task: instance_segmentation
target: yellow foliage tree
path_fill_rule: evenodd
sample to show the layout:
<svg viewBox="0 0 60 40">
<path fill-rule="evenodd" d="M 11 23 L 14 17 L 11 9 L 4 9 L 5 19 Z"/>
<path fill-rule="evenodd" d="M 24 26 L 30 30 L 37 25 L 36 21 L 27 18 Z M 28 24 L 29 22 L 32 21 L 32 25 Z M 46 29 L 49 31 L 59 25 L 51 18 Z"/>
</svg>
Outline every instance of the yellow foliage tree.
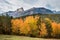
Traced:
<svg viewBox="0 0 60 40">
<path fill-rule="evenodd" d="M 38 28 L 36 24 L 37 24 L 37 19 L 36 19 L 32 16 L 28 16 L 30 17 L 26 17 L 25 22 L 26 23 L 30 26 L 30 33 L 32 36 L 36 36 L 38 33 Z"/>
</svg>

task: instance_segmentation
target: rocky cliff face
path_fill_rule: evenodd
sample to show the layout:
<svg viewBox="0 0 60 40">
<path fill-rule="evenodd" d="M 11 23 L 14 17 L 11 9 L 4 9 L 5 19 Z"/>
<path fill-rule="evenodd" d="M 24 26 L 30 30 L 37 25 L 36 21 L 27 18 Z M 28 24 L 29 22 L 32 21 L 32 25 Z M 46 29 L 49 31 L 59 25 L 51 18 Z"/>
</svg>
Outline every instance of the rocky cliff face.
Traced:
<svg viewBox="0 0 60 40">
<path fill-rule="evenodd" d="M 19 12 L 23 12 L 24 11 L 23 7 L 20 8 L 15 11 Z"/>
</svg>

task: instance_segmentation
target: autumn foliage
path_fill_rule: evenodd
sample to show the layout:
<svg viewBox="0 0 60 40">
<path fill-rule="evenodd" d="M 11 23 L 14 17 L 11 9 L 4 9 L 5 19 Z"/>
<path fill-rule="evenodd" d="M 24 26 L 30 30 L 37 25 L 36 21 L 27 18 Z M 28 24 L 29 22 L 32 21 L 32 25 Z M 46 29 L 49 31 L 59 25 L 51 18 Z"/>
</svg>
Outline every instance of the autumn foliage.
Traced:
<svg viewBox="0 0 60 40">
<path fill-rule="evenodd" d="M 23 35 L 35 37 L 60 37 L 60 21 L 59 23 L 53 20 L 51 19 L 53 18 L 46 17 L 42 17 L 39 15 L 34 15 L 36 16 L 31 15 L 29 16 L 27 16 L 23 18 L 22 17 L 18 18 L 12 18 L 11 21 L 11 28 L 10 26 L 11 30 L 11 34 L 19 35 Z M 1 21 L 0 24 L 1 26 Z M 1 28 L 0 27 L 0 29 L 1 29 Z"/>
<path fill-rule="evenodd" d="M 24 20 L 22 18 L 19 18 L 19 19 L 12 19 L 11 22 L 12 23 L 12 32 L 16 32 L 17 33 L 19 29 L 19 34 L 30 35 L 30 36 L 32 35 L 32 36 L 38 36 L 39 37 L 49 36 L 49 35 L 55 37 L 56 35 L 60 35 L 60 31 L 59 30 L 60 30 L 60 23 L 57 23 L 58 22 L 52 21 L 51 19 L 48 18 L 44 18 L 44 20 L 41 19 L 41 17 L 40 16 L 35 16 L 34 18 L 33 16 L 28 16 L 28 17 L 24 18 Z M 37 23 L 40 25 L 37 25 Z M 40 20 L 42 20 L 41 22 Z M 39 22 L 39 23 L 38 23 Z"/>
</svg>

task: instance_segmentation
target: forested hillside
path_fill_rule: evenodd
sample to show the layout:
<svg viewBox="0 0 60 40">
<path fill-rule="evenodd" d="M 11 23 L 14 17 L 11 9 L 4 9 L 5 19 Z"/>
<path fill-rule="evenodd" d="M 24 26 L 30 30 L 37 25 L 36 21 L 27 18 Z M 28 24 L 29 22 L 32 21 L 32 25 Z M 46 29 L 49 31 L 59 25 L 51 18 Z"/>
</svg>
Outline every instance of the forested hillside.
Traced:
<svg viewBox="0 0 60 40">
<path fill-rule="evenodd" d="M 6 34 L 17 35 L 21 35 L 35 37 L 49 37 L 47 38 L 53 37 L 60 38 L 60 14 L 32 14 L 34 15 L 29 15 L 17 18 L 13 18 L 8 16 L 9 15 L 3 16 L 5 15 L 0 16 L 0 34 Z"/>
</svg>

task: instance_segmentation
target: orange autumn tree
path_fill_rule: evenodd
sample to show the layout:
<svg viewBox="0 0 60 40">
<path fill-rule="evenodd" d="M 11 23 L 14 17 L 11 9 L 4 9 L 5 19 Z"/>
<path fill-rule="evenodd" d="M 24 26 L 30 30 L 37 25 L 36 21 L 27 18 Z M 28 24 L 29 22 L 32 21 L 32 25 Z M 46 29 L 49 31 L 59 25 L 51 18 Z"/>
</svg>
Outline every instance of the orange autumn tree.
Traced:
<svg viewBox="0 0 60 40">
<path fill-rule="evenodd" d="M 57 28 L 58 26 L 56 22 L 52 22 L 51 25 L 52 23 L 53 33 L 53 34 L 51 35 L 56 36 L 57 32 Z"/>
<path fill-rule="evenodd" d="M 52 33 L 53 37 L 55 37 L 60 35 L 60 23 L 54 22 L 52 22 L 53 34 Z"/>
<path fill-rule="evenodd" d="M 21 19 L 13 19 L 11 20 L 12 26 L 12 32 L 18 34 L 20 34 L 20 28 L 23 23 L 23 20 Z"/>
<path fill-rule="evenodd" d="M 29 25 L 25 22 L 23 22 L 22 18 L 18 18 L 20 19 L 12 19 L 11 24 L 12 22 L 12 32 L 19 34 L 22 34 L 27 35 L 29 33 L 30 29 Z"/>
<path fill-rule="evenodd" d="M 44 23 L 45 22 L 41 23 L 41 28 L 39 29 L 41 29 L 40 33 L 40 37 L 44 37 L 47 36 L 46 24 Z"/>
</svg>

